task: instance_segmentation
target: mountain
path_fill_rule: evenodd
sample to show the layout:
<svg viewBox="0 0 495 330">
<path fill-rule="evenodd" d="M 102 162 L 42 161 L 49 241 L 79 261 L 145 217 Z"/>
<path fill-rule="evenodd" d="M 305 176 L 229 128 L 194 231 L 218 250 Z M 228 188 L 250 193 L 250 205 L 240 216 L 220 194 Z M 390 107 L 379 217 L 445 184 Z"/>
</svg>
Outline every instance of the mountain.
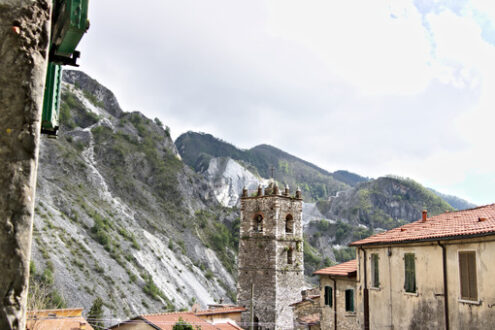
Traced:
<svg viewBox="0 0 495 330">
<path fill-rule="evenodd" d="M 333 174 L 317 166 L 269 145 L 259 145 L 248 150 L 242 150 L 209 134 L 192 132 L 187 132 L 177 138 L 175 143 L 183 161 L 199 173 L 207 171 L 210 165 L 211 160 L 220 157 L 226 157 L 235 160 L 256 176 L 269 179 L 273 168 L 275 179 L 281 184 L 287 184 L 292 187 L 299 186 L 303 192 L 304 200 L 308 202 L 327 198 L 350 187 L 348 183 L 336 179 Z M 339 175 L 348 178 L 349 183 L 357 180 L 349 173 Z"/>
<path fill-rule="evenodd" d="M 317 268 L 353 258 L 353 250 L 345 247 L 349 242 L 418 218 L 422 209 L 427 208 L 430 214 L 439 213 L 452 208 L 432 192 L 411 180 L 393 177 L 369 179 L 347 171 L 330 172 L 269 145 L 260 145 L 245 151 L 208 134 L 188 132 L 180 136 L 174 143 L 170 137 L 170 129 L 157 119 L 152 120 L 137 112 L 124 112 L 112 92 L 84 73 L 77 71 L 64 71 L 61 110 L 61 127 L 58 139 L 43 139 L 41 143 L 32 249 L 30 307 L 45 307 L 82 306 L 87 311 L 97 297 L 105 298 L 104 314 L 108 324 L 139 314 L 187 309 L 196 302 L 203 306 L 220 301 L 230 302 L 235 299 L 236 281 L 236 265 L 239 225 L 239 195 L 243 186 L 253 190 L 260 184 L 268 186 L 272 168 L 278 183 L 301 187 L 306 201 L 303 208 L 305 231 L 304 253 L 306 274 L 310 274 Z"/>
<path fill-rule="evenodd" d="M 222 300 L 233 301 L 235 294 L 235 265 L 238 235 L 239 214 L 236 209 L 223 207 L 214 196 L 214 190 L 203 176 L 197 174 L 182 162 L 167 128 L 157 119 L 150 120 L 138 112 L 123 112 L 112 92 L 82 72 L 64 70 L 61 112 L 61 127 L 58 139 L 43 138 L 41 143 L 32 252 L 30 306 L 54 307 L 69 306 L 83 306 L 87 312 L 97 296 L 104 298 L 105 319 L 122 319 L 140 314 L 186 309 L 196 302 L 203 306 Z"/>
<path fill-rule="evenodd" d="M 363 238 L 377 232 L 393 228 L 420 218 L 422 210 L 426 209 L 432 215 L 456 209 L 447 200 L 457 206 L 462 205 L 454 201 L 463 201 L 455 197 L 440 195 L 410 179 L 390 176 L 371 179 L 343 170 L 331 173 L 274 147 L 263 144 L 247 150 L 240 150 L 231 144 L 204 133 L 187 132 L 176 139 L 176 146 L 183 160 L 199 174 L 204 176 L 214 187 L 218 201 L 227 206 L 224 200 L 228 200 L 228 206 L 235 205 L 243 185 L 251 190 L 256 188 L 256 182 L 266 185 L 272 167 L 276 169 L 275 178 L 282 184 L 286 182 L 295 183 L 303 188 L 305 203 L 303 209 L 303 223 L 305 227 L 305 270 L 308 275 L 319 267 L 327 266 L 336 261 L 345 261 L 355 257 L 353 250 L 345 246 L 352 241 Z M 225 167 L 218 166 L 219 163 L 229 164 L 230 170 Z"/>
<path fill-rule="evenodd" d="M 463 210 L 473 208 L 477 206 L 477 205 L 455 196 L 444 194 L 441 193 L 431 188 L 427 188 L 441 198 L 451 205 L 454 209 L 459 210 Z"/>
</svg>

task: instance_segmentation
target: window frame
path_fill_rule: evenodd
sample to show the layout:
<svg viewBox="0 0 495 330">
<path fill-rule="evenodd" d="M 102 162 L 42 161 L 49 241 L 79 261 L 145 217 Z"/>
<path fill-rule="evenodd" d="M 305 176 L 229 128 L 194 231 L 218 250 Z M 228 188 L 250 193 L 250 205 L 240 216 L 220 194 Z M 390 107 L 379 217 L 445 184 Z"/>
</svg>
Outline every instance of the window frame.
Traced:
<svg viewBox="0 0 495 330">
<path fill-rule="evenodd" d="M 288 234 L 294 234 L 294 220 L 292 214 L 290 214 L 290 213 L 286 215 L 285 220 L 285 233 Z"/>
<path fill-rule="evenodd" d="M 457 256 L 458 258 L 458 263 L 459 285 L 459 300 L 463 301 L 474 302 L 479 302 L 478 278 L 477 259 L 477 255 L 476 250 L 458 250 Z M 474 276 L 474 289 L 475 297 L 471 296 L 463 296 L 463 286 L 461 260 L 461 254 L 468 255 L 472 255 L 474 258 L 474 264 L 473 268 Z M 470 280 L 473 278 L 470 278 L 471 273 L 467 268 L 468 274 L 468 288 L 467 286 L 468 291 L 472 291 L 471 290 Z M 469 269 L 469 264 L 467 266 Z M 469 263 L 469 259 L 468 262 Z"/>
<path fill-rule="evenodd" d="M 404 253 L 404 291 L 407 293 L 417 293 L 417 284 L 416 279 L 415 262 L 416 258 L 415 253 Z M 413 288 L 411 289 L 410 285 L 411 286 L 412 284 Z M 407 263 L 411 263 L 412 261 L 412 265 Z M 412 276 L 412 278 L 409 277 Z"/>
<path fill-rule="evenodd" d="M 294 260 L 293 251 L 293 249 L 292 248 L 288 248 L 287 251 L 287 263 L 288 265 L 292 265 Z"/>
<path fill-rule="evenodd" d="M 345 311 L 347 312 L 351 312 L 351 313 L 355 312 L 354 295 L 354 289 L 350 288 L 352 289 L 346 289 L 345 292 Z"/>
<path fill-rule="evenodd" d="M 253 221 L 254 219 L 252 228 L 254 233 L 263 233 L 264 227 L 264 216 L 260 213 L 258 213 L 254 215 L 253 219 Z M 261 220 L 259 220 L 259 217 L 261 217 Z"/>
<path fill-rule="evenodd" d="M 370 268 L 371 274 L 371 288 L 380 288 L 379 271 L 379 254 L 377 253 L 373 253 L 370 255 L 371 261 L 371 270 Z"/>
<path fill-rule="evenodd" d="M 324 305 L 326 306 L 333 307 L 333 287 L 328 285 L 324 287 Z"/>
</svg>

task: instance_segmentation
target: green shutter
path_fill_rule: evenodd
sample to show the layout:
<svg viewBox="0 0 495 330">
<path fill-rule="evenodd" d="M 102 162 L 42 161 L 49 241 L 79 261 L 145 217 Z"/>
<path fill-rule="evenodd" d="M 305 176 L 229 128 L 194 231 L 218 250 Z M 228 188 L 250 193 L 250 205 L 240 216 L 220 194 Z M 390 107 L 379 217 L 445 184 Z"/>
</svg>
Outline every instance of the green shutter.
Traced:
<svg viewBox="0 0 495 330">
<path fill-rule="evenodd" d="M 324 297 L 325 301 L 325 305 L 332 307 L 333 299 L 333 295 L 332 297 L 333 291 L 332 287 L 328 286 L 325 286 L 325 293 Z"/>
<path fill-rule="evenodd" d="M 372 279 L 372 287 L 378 288 L 380 284 L 379 279 L 379 258 L 377 254 L 372 254 L 372 270 L 373 274 Z"/>
<path fill-rule="evenodd" d="M 404 256 L 405 273 L 405 277 L 404 288 L 406 292 L 416 293 L 415 269 L 415 255 L 411 253 L 406 253 Z"/>
<path fill-rule="evenodd" d="M 345 292 L 345 303 L 346 311 L 350 312 L 354 312 L 354 290 L 352 289 L 347 289 Z"/>
</svg>

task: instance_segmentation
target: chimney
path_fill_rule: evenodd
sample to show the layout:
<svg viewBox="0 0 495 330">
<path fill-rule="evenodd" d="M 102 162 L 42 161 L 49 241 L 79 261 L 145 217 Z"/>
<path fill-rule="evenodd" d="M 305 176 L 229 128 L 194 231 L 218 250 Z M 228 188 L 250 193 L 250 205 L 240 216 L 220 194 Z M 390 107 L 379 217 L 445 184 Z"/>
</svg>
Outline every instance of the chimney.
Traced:
<svg viewBox="0 0 495 330">
<path fill-rule="evenodd" d="M 424 223 L 427 219 L 427 210 L 423 210 L 422 213 L 422 220 Z"/>
<path fill-rule="evenodd" d="M 307 296 L 308 296 L 307 291 L 308 290 L 302 290 L 301 293 L 302 299 L 303 301 L 306 300 Z"/>
<path fill-rule="evenodd" d="M 248 190 L 244 185 L 242 192 L 242 197 L 248 197 Z"/>
</svg>

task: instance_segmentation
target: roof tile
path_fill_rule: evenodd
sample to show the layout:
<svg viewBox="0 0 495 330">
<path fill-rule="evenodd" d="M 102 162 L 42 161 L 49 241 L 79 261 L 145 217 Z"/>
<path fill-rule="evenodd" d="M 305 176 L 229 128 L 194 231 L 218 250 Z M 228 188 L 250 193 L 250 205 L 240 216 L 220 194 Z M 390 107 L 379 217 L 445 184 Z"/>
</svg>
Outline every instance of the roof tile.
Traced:
<svg viewBox="0 0 495 330">
<path fill-rule="evenodd" d="M 464 236 L 476 235 L 495 234 L 495 204 L 491 204 L 485 206 L 454 212 L 448 212 L 435 216 L 426 219 L 426 221 L 419 220 L 391 230 L 371 236 L 367 238 L 351 243 L 351 246 L 386 243 L 398 243 L 408 241 L 457 237 L 461 238 Z"/>
<path fill-rule="evenodd" d="M 356 259 L 349 261 L 333 266 L 318 270 L 313 273 L 315 275 L 326 275 L 347 276 L 352 275 L 352 273 L 357 271 L 357 259 Z"/>
</svg>

